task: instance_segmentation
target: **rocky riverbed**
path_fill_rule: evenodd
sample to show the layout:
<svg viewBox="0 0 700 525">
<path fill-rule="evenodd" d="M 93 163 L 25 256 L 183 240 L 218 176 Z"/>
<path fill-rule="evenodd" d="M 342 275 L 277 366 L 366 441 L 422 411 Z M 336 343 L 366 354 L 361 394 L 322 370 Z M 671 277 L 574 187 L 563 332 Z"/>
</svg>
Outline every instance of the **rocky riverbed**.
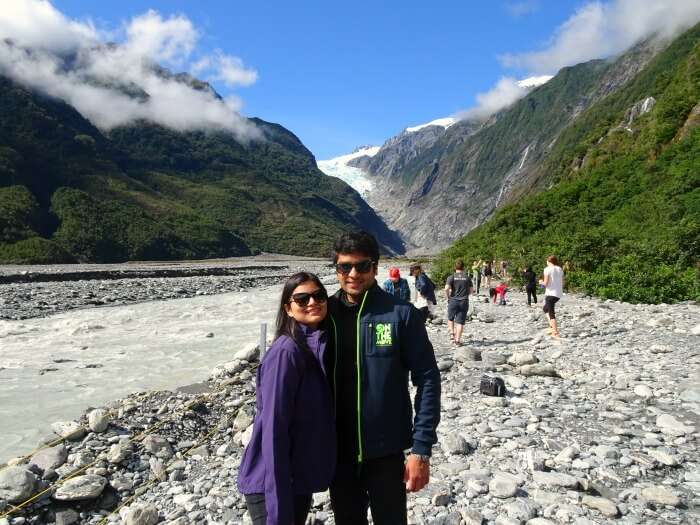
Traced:
<svg viewBox="0 0 700 525">
<path fill-rule="evenodd" d="M 443 378 L 442 420 L 432 462 L 430 486 L 409 497 L 409 521 L 414 524 L 603 524 L 700 523 L 700 308 L 696 305 L 632 305 L 568 295 L 558 306 L 562 337 L 559 342 L 544 334 L 545 322 L 540 310 L 526 307 L 523 295 L 514 292 L 507 307 L 478 302 L 463 347 L 451 347 L 442 319 L 428 326 Z M 229 362 L 215 368 L 207 382 L 178 392 L 164 391 L 135 394 L 85 414 L 79 421 L 53 425 L 54 436 L 71 433 L 70 439 L 39 452 L 30 458 L 13 460 L 0 474 L 0 510 L 0 525 L 31 523 L 122 523 L 130 525 L 165 523 L 172 525 L 249 523 L 242 498 L 235 489 L 237 469 L 253 418 L 256 348 L 247 346 Z M 487 397 L 478 393 L 479 378 L 486 372 L 503 377 L 508 389 L 506 397 Z M 333 524 L 327 494 L 316 494 L 310 522 Z M 46 488 L 50 489 L 24 508 L 13 511 L 13 506 Z"/>
<path fill-rule="evenodd" d="M 87 264 L 79 265 L 28 266 L 0 266 L 0 320 L 18 320 L 42 317 L 69 310 L 105 306 L 114 306 L 224 293 L 280 283 L 291 274 L 302 269 L 322 274 L 330 272 L 328 260 L 269 254 L 259 256 L 209 261 L 136 263 L 104 265 Z"/>
</svg>

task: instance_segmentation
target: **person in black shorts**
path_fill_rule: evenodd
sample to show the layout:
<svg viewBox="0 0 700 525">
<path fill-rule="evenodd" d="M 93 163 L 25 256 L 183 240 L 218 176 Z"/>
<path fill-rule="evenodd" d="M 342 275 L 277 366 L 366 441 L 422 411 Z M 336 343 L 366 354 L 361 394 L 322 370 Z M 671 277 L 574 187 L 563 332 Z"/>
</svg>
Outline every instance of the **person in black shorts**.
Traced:
<svg viewBox="0 0 700 525">
<path fill-rule="evenodd" d="M 455 273 L 447 278 L 445 289 L 445 295 L 448 302 L 448 308 L 447 312 L 448 322 L 448 327 L 450 332 L 452 343 L 458 346 L 461 344 L 461 338 L 467 314 L 469 303 L 468 299 L 473 287 L 471 279 L 464 271 L 464 264 L 462 260 L 458 259 L 455 264 Z"/>
<path fill-rule="evenodd" d="M 532 302 L 537 303 L 536 289 L 537 287 L 537 277 L 535 273 L 529 265 L 523 273 L 523 278 L 527 295 L 527 302 L 528 306 L 532 306 Z"/>
</svg>

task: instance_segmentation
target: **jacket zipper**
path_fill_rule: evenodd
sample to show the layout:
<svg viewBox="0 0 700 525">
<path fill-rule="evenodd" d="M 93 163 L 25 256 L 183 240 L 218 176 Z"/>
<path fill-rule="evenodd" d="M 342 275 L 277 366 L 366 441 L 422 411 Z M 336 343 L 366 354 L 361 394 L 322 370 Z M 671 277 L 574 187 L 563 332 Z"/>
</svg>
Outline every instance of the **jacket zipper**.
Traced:
<svg viewBox="0 0 700 525">
<path fill-rule="evenodd" d="M 357 337 L 356 346 L 356 357 L 357 379 L 357 415 L 358 437 L 358 465 L 362 465 L 363 459 L 362 434 L 361 417 L 361 369 L 360 354 L 361 342 L 360 321 L 365 302 L 368 295 L 368 291 L 366 291 L 363 297 L 357 317 L 357 328 L 356 333 Z"/>
</svg>

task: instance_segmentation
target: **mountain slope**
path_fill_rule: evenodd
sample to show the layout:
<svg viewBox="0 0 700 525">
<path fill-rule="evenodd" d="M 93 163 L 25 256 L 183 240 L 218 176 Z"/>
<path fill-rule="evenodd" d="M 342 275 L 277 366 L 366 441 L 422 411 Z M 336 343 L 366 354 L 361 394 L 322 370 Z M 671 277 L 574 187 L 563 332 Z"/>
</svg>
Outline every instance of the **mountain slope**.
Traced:
<svg viewBox="0 0 700 525">
<path fill-rule="evenodd" d="M 566 263 L 569 286 L 602 296 L 635 302 L 668 302 L 687 299 L 700 300 L 700 101 L 700 25 L 696 25 L 652 59 L 646 67 L 623 87 L 584 111 L 560 136 L 534 184 L 540 186 L 558 181 L 548 189 L 503 208 L 490 220 L 461 239 L 440 255 L 436 274 L 443 276 L 448 273 L 456 257 L 508 259 L 514 268 L 529 264 L 539 268 L 549 253 L 556 253 Z"/>
<path fill-rule="evenodd" d="M 556 143 L 558 135 L 589 106 L 619 88 L 643 68 L 656 51 L 656 47 L 646 42 L 613 62 L 598 60 L 563 69 L 554 77 L 508 108 L 498 113 L 485 122 L 462 121 L 455 124 L 425 145 L 399 152 L 389 173 L 376 171 L 375 189 L 367 199 L 392 227 L 404 233 L 405 239 L 411 247 L 431 251 L 446 246 L 465 232 L 481 224 L 500 206 L 529 191 L 543 161 Z M 375 163 L 383 157 L 381 150 L 371 161 Z"/>
<path fill-rule="evenodd" d="M 401 253 L 402 244 L 353 189 L 338 179 L 327 177 L 317 169 L 313 156 L 292 133 L 280 126 L 257 119 L 251 119 L 264 138 L 240 143 L 228 132 L 177 132 L 144 121 L 103 134 L 66 103 L 32 92 L 0 76 L 0 210 L 5 211 L 0 220 L 0 262 L 94 261 L 105 262 L 139 259 L 170 259 L 236 256 L 260 250 L 309 255 L 327 255 L 327 247 L 339 232 L 352 227 L 373 230 L 388 253 Z"/>
</svg>

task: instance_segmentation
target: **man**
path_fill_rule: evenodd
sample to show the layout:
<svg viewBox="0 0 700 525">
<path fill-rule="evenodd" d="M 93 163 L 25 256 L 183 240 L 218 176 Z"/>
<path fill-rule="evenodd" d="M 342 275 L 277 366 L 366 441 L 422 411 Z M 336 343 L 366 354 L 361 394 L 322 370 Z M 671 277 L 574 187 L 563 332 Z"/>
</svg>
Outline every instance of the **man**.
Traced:
<svg viewBox="0 0 700 525">
<path fill-rule="evenodd" d="M 388 273 L 389 277 L 385 281 L 382 288 L 388 293 L 408 302 L 410 301 L 410 289 L 408 283 L 408 281 L 400 276 L 400 271 L 398 267 L 391 267 Z"/>
<path fill-rule="evenodd" d="M 472 283 L 470 278 L 464 271 L 464 264 L 462 260 L 458 259 L 455 264 L 455 273 L 447 278 L 445 289 L 445 294 L 448 304 L 448 327 L 451 337 L 452 343 L 456 346 L 461 346 L 461 338 L 467 314 L 469 304 L 468 299 L 472 289 Z"/>
<path fill-rule="evenodd" d="M 338 462 L 335 478 L 329 489 L 336 525 L 366 525 L 369 506 L 375 525 L 403 525 L 407 523 L 406 492 L 418 491 L 428 483 L 431 448 L 437 441 L 436 430 L 440 416 L 440 377 L 433 350 L 419 313 L 414 307 L 384 292 L 376 282 L 379 251 L 375 238 L 367 232 L 350 232 L 339 237 L 334 246 L 334 261 L 340 289 L 329 301 L 333 356 L 331 365 L 333 388 L 335 394 L 338 447 Z M 409 375 L 417 390 L 415 401 L 415 419 L 412 414 L 408 382 Z M 412 450 L 406 459 L 404 453 L 406 449 Z"/>
<path fill-rule="evenodd" d="M 419 311 L 423 316 L 424 322 L 433 318 L 433 306 L 437 304 L 435 294 L 435 286 L 431 279 L 423 272 L 420 264 L 414 264 L 410 266 L 409 275 L 415 278 L 415 287 L 416 291 L 414 304 Z"/>
</svg>

